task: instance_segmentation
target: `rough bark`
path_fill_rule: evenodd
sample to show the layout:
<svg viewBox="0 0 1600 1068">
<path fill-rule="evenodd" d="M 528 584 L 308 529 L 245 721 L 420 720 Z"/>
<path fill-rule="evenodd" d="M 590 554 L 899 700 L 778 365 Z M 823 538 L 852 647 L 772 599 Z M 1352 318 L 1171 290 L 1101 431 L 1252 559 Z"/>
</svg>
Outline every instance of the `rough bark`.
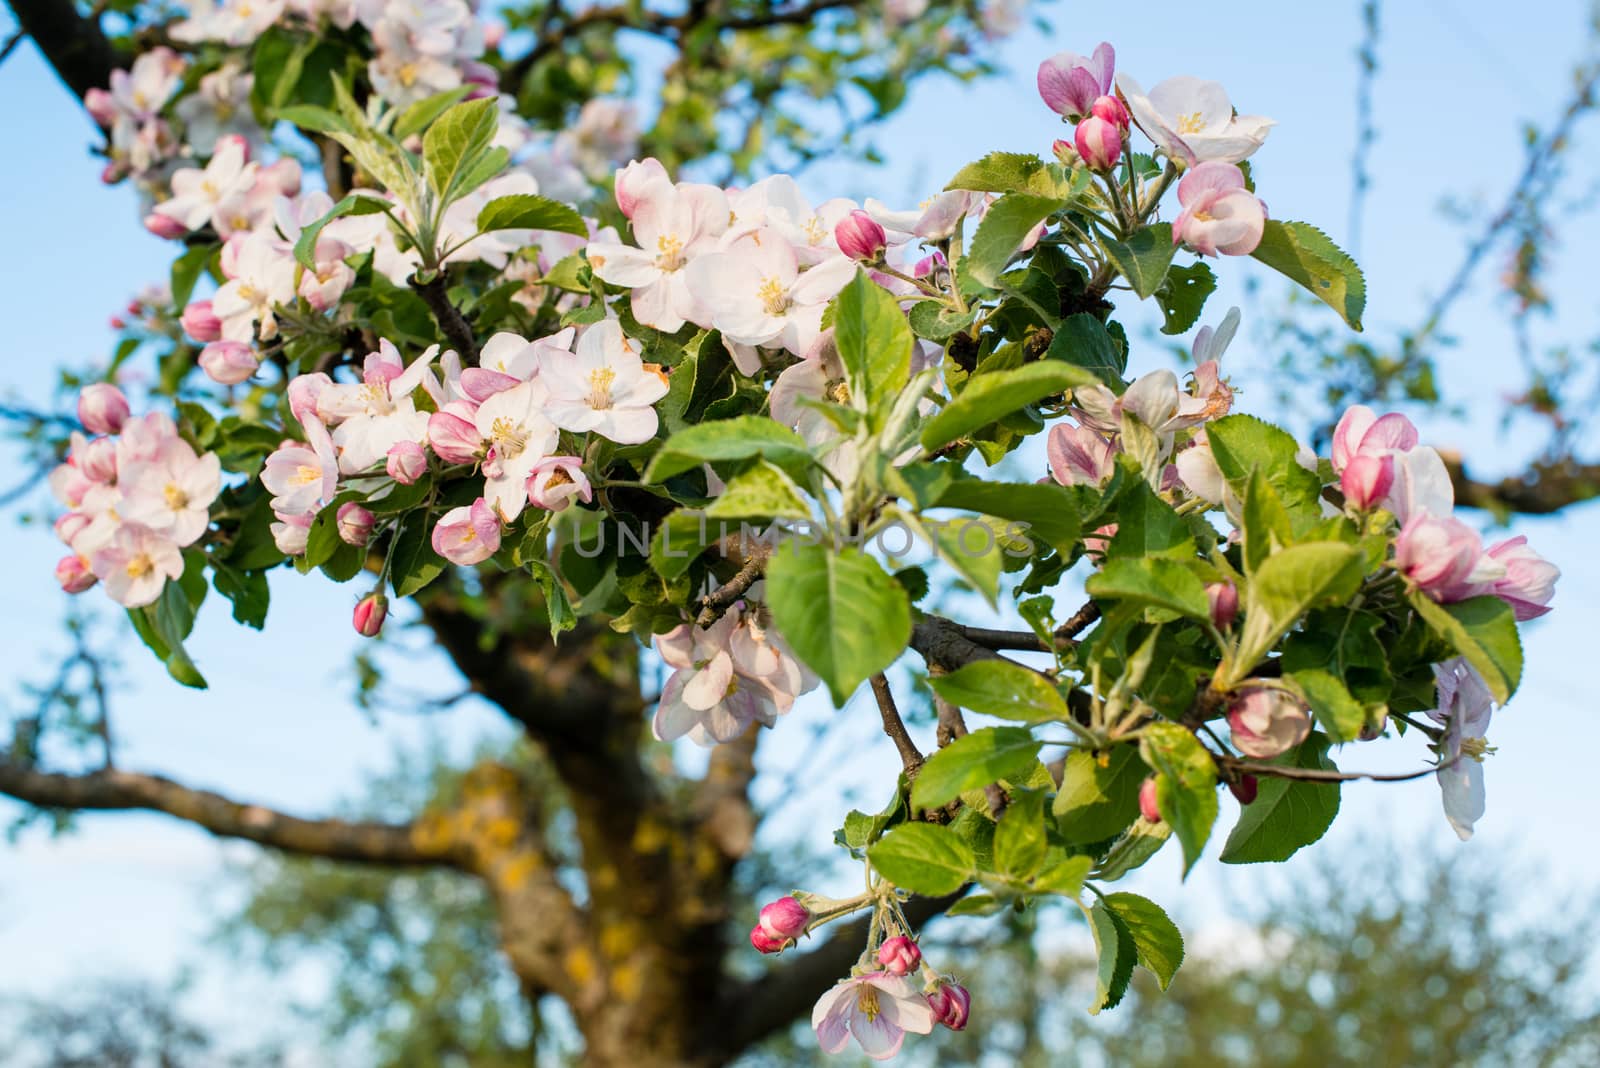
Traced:
<svg viewBox="0 0 1600 1068">
<path fill-rule="evenodd" d="M 108 87 L 111 72 L 123 62 L 101 29 L 98 20 L 81 17 L 72 0 L 7 0 L 23 34 L 32 39 L 66 86 L 81 99 L 92 88 Z"/>
</svg>

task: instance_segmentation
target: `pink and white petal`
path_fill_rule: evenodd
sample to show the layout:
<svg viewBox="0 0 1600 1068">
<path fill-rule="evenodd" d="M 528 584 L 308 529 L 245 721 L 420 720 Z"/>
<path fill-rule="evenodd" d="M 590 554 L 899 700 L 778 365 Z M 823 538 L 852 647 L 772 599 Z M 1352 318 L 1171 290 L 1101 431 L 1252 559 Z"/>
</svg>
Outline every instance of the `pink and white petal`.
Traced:
<svg viewBox="0 0 1600 1068">
<path fill-rule="evenodd" d="M 874 1060 L 887 1060 L 897 1055 L 902 1048 L 906 1031 L 890 1020 L 888 1014 L 881 1012 L 873 1019 L 863 1012 L 854 1012 L 850 1020 L 850 1029 L 866 1056 Z"/>
<path fill-rule="evenodd" d="M 659 275 L 649 284 L 634 288 L 631 297 L 631 309 L 636 320 L 642 324 L 669 333 L 674 333 L 684 325 L 685 317 L 679 313 L 673 283 L 676 275 Z"/>
<path fill-rule="evenodd" d="M 727 652 L 719 652 L 704 665 L 686 682 L 683 692 L 683 700 L 691 707 L 701 711 L 709 710 L 723 700 L 733 679 L 733 666 L 731 658 Z"/>
<path fill-rule="evenodd" d="M 1189 75 L 1180 75 L 1166 79 L 1152 88 L 1148 96 L 1151 103 L 1169 125 L 1179 126 L 1184 120 L 1198 132 L 1208 133 L 1226 126 L 1233 118 L 1233 107 L 1222 84 Z"/>
<path fill-rule="evenodd" d="M 854 982 L 844 981 L 822 995 L 813 1008 L 812 1023 L 820 1048 L 827 1053 L 836 1054 L 842 1051 L 849 1041 L 849 1017 L 853 1009 L 856 991 Z"/>
<path fill-rule="evenodd" d="M 594 243 L 588 246 L 587 253 L 593 272 L 604 281 L 614 285 L 634 288 L 648 285 L 660 278 L 662 272 L 656 264 L 655 254 L 620 244 Z"/>
<path fill-rule="evenodd" d="M 674 741 L 686 735 L 700 724 L 700 713 L 684 704 L 681 699 L 686 670 L 679 670 L 669 677 L 665 685 L 652 721 L 652 732 L 657 740 L 668 742 Z"/>
<path fill-rule="evenodd" d="M 1200 163 L 1188 170 L 1177 186 L 1179 201 L 1186 206 L 1206 192 L 1217 192 L 1222 193 L 1246 189 L 1246 184 L 1242 171 L 1231 163 L 1209 161 Z"/>
<path fill-rule="evenodd" d="M 791 297 L 798 304 L 822 304 L 830 300 L 855 277 L 857 267 L 854 262 L 840 256 L 827 259 L 805 271 L 795 283 L 791 290 Z"/>
<path fill-rule="evenodd" d="M 650 441 L 655 435 L 659 426 L 659 417 L 652 407 L 618 407 L 599 414 L 600 418 L 595 429 L 604 437 L 619 444 L 634 445 Z"/>
</svg>

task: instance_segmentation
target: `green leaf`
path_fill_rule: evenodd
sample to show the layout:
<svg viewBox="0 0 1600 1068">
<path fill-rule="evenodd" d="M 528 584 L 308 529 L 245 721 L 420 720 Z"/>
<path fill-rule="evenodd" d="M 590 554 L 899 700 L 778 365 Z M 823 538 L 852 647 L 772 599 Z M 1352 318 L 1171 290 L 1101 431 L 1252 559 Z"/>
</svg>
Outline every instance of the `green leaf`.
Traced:
<svg viewBox="0 0 1600 1068">
<path fill-rule="evenodd" d="M 1117 507 L 1118 530 L 1108 544 L 1106 552 L 1108 559 L 1129 558 L 1154 558 L 1185 559 L 1196 555 L 1196 545 L 1187 522 L 1145 482 L 1139 481 L 1130 486 L 1120 497 Z"/>
<path fill-rule="evenodd" d="M 1121 273 L 1141 299 L 1150 297 L 1160 288 L 1165 280 L 1176 249 L 1172 239 L 1171 224 L 1161 223 L 1137 231 L 1125 242 L 1106 237 L 1100 242 Z"/>
<path fill-rule="evenodd" d="M 1102 903 L 1122 921 L 1137 949 L 1138 962 L 1153 973 L 1163 991 L 1168 988 L 1184 957 L 1184 943 L 1179 929 L 1159 906 L 1142 896 L 1125 892 L 1107 895 Z"/>
<path fill-rule="evenodd" d="M 473 86 L 464 85 L 432 95 L 409 105 L 401 111 L 392 128 L 392 135 L 401 142 L 426 129 L 439 115 L 471 93 Z"/>
<path fill-rule="evenodd" d="M 1236 494 L 1245 497 L 1252 470 L 1259 467 L 1277 492 L 1284 507 L 1307 522 L 1313 522 L 1321 517 L 1319 499 L 1321 484 L 1317 475 L 1300 466 L 1295 457 L 1300 447 L 1292 435 L 1253 416 L 1232 415 L 1206 424 L 1207 440 L 1220 469 Z"/>
<path fill-rule="evenodd" d="M 1006 483 L 973 478 L 961 478 L 950 481 L 939 493 L 934 506 L 958 508 L 1013 521 L 1026 527 L 1027 533 L 1043 541 L 1063 557 L 1070 556 L 1081 535 L 1081 520 L 1075 497 L 1067 488 L 1052 483 Z"/>
<path fill-rule="evenodd" d="M 1243 558 L 1247 574 L 1254 574 L 1264 560 L 1277 551 L 1293 543 L 1291 519 L 1279 495 L 1260 465 L 1252 470 L 1243 499 L 1242 529 L 1243 537 Z"/>
<path fill-rule="evenodd" d="M 912 306 L 909 315 L 909 322 L 916 335 L 932 341 L 941 342 L 968 328 L 974 320 L 978 309 L 974 307 L 965 312 L 959 312 L 942 302 L 933 300 L 924 300 Z"/>
<path fill-rule="evenodd" d="M 305 130 L 331 135 L 352 136 L 357 132 L 343 117 L 325 107 L 313 105 L 293 105 L 277 109 L 276 118 L 289 122 Z"/>
<path fill-rule="evenodd" d="M 1077 313 L 1062 320 L 1055 332 L 1045 356 L 1046 360 L 1059 360 L 1089 370 L 1106 383 L 1120 386 L 1126 366 L 1126 358 L 1100 320 L 1090 313 Z"/>
<path fill-rule="evenodd" d="M 1298 283 L 1336 311 L 1356 332 L 1362 329 L 1361 319 L 1366 297 L 1364 277 L 1356 262 L 1320 230 L 1308 223 L 1267 220 L 1261 241 L 1252 256 Z"/>
<path fill-rule="evenodd" d="M 410 596 L 428 585 L 444 571 L 445 561 L 433 550 L 430 539 L 430 517 L 426 511 L 417 511 L 408 516 L 396 536 L 397 541 L 392 550 L 390 580 L 394 592 L 401 597 Z"/>
<path fill-rule="evenodd" d="M 1207 300 L 1217 286 L 1216 276 L 1207 264 L 1198 261 L 1190 266 L 1171 266 L 1162 285 L 1155 295 L 1165 320 L 1161 330 L 1166 335 L 1177 335 L 1186 332 L 1198 321 Z"/>
<path fill-rule="evenodd" d="M 1211 832 L 1219 810 L 1215 787 L 1216 769 L 1210 754 L 1191 732 L 1176 723 L 1156 722 L 1145 727 L 1140 740 L 1141 754 L 1146 764 L 1157 771 L 1157 804 L 1164 821 L 1171 825 L 1183 848 L 1185 877 L 1197 861 Z"/>
<path fill-rule="evenodd" d="M 644 482 L 657 483 L 704 463 L 762 457 L 792 472 L 804 470 L 814 462 L 806 442 L 794 431 L 765 416 L 749 415 L 690 426 L 672 435 L 658 450 L 645 472 Z"/>
<path fill-rule="evenodd" d="M 1365 559 L 1359 548 L 1339 542 L 1321 541 L 1291 546 L 1264 559 L 1248 583 L 1244 598 L 1245 619 L 1236 656 L 1231 663 L 1226 685 L 1231 687 L 1247 676 L 1274 645 L 1311 609 L 1320 605 L 1349 602 L 1361 585 Z"/>
<path fill-rule="evenodd" d="M 1156 855 L 1172 834 L 1171 825 L 1165 821 L 1153 823 L 1140 817 L 1113 845 L 1092 875 L 1104 882 L 1115 882 L 1140 867 Z"/>
<path fill-rule="evenodd" d="M 1043 743 L 1024 727 L 992 727 L 978 730 L 956 740 L 930 757 L 920 770 L 913 785 L 911 802 L 914 809 L 933 809 L 948 804 L 966 791 L 980 789 L 992 783 L 1025 777 L 1033 769 L 1037 754 Z"/>
<path fill-rule="evenodd" d="M 911 329 L 894 296 L 871 280 L 864 271 L 858 270 L 854 278 L 840 292 L 833 303 L 833 321 L 837 348 L 847 373 L 852 402 L 859 408 L 878 416 L 875 426 L 882 426 L 882 418 L 908 383 L 911 353 L 915 340 Z"/>
<path fill-rule="evenodd" d="M 491 146 L 498 124 L 498 102 L 492 98 L 461 102 L 447 109 L 428 127 L 423 140 L 423 157 L 429 181 L 442 207 L 452 202 L 465 174 Z"/>
<path fill-rule="evenodd" d="M 1086 855 L 1069 855 L 1053 861 L 1048 859 L 1045 868 L 1033 880 L 1032 889 L 1037 892 L 1050 893 L 1077 899 L 1082 890 L 1083 884 L 1094 864 L 1094 859 Z"/>
<path fill-rule="evenodd" d="M 1069 196 L 1070 184 L 1056 174 L 1049 163 L 1032 154 L 993 152 L 963 167 L 947 185 L 946 190 L 965 190 L 1002 193 L 1024 193 L 1058 199 Z"/>
<path fill-rule="evenodd" d="M 530 194 L 517 194 L 494 198 L 488 202 L 479 213 L 476 226 L 480 232 L 520 229 L 528 229 L 560 232 L 584 237 L 588 235 L 587 227 L 581 215 L 572 207 L 547 197 Z"/>
<path fill-rule="evenodd" d="M 1017 790 L 1012 791 L 1011 802 L 996 826 L 993 847 L 995 868 L 999 873 L 1022 882 L 1030 881 L 1040 870 L 1044 862 L 1047 844 L 1043 815 L 1044 794 L 1042 790 Z"/>
<path fill-rule="evenodd" d="M 983 596 L 992 608 L 997 607 L 998 583 L 1009 545 L 1020 536 L 1016 524 L 1009 524 L 987 516 L 961 517 L 948 521 L 932 520 L 924 522 L 902 512 L 902 522 L 925 535 L 939 557 L 946 563 L 969 585 Z M 1024 539 L 1022 544 L 1031 550 L 1031 544 Z"/>
<path fill-rule="evenodd" d="M 1121 744 L 1105 753 L 1106 764 L 1102 766 L 1099 755 L 1078 748 L 1068 752 L 1053 809 L 1061 834 L 1071 844 L 1086 844 L 1106 841 L 1123 832 L 1139 815 L 1138 793 L 1146 772 L 1133 747 Z"/>
<path fill-rule="evenodd" d="M 705 512 L 687 509 L 678 509 L 671 513 L 658 525 L 653 537 L 650 552 L 651 566 L 661 577 L 670 581 L 685 573 L 706 547 L 720 540 L 723 534 L 723 523 L 708 523 Z"/>
<path fill-rule="evenodd" d="M 1523 665 L 1523 655 L 1513 610 L 1497 596 L 1482 596 L 1447 605 L 1438 604 L 1419 591 L 1410 593 L 1411 604 L 1432 630 L 1450 644 L 1484 679 L 1497 704 L 1505 704 L 1519 687 Z"/>
<path fill-rule="evenodd" d="M 1089 924 L 1094 937 L 1098 958 L 1095 999 L 1088 1010 L 1092 1016 L 1105 1009 L 1114 1008 L 1125 996 L 1138 955 L 1137 947 L 1125 923 L 1104 901 L 1097 901 L 1088 911 Z"/>
<path fill-rule="evenodd" d="M 953 893 L 972 878 L 976 860 L 970 847 L 948 828 L 926 823 L 904 823 L 892 829 L 868 849 L 868 858 L 877 872 L 897 886 L 926 896 L 938 896 Z"/>
<path fill-rule="evenodd" d="M 140 609 L 130 609 L 129 613 L 142 640 L 163 662 L 170 676 L 182 685 L 197 689 L 206 689 L 209 685 L 183 647 L 183 640 L 192 630 L 195 610 L 179 582 L 168 581 L 156 602 Z"/>
<path fill-rule="evenodd" d="M 1040 222 L 1065 205 L 1061 198 L 1020 193 L 1013 193 L 1002 197 L 991 206 L 976 230 L 966 258 L 968 275 L 983 285 L 994 287 L 1023 242 Z"/>
<path fill-rule="evenodd" d="M 806 498 L 792 478 L 781 469 L 761 459 L 753 466 L 730 479 L 724 491 L 706 510 L 706 516 L 716 519 L 745 519 L 770 518 L 810 519 L 811 511 Z"/>
<path fill-rule="evenodd" d="M 1343 681 L 1329 671 L 1321 669 L 1305 669 L 1286 675 L 1285 680 L 1301 694 L 1309 705 L 1318 723 L 1334 742 L 1347 742 L 1357 739 L 1366 725 L 1368 717 L 1365 707 L 1353 697 Z"/>
<path fill-rule="evenodd" d="M 1225 843 L 1219 860 L 1232 864 L 1285 861 L 1303 846 L 1314 843 L 1322 837 L 1337 815 L 1340 803 L 1340 784 L 1296 781 L 1274 776 L 1260 776 L 1256 800 L 1243 807 L 1240 819 Z M 1288 767 L 1328 770 L 1337 770 L 1327 755 L 1329 739 L 1319 733 L 1314 733 L 1296 749 L 1275 759 L 1270 763 Z"/>
<path fill-rule="evenodd" d="M 388 211 L 391 206 L 389 202 L 373 196 L 361 194 L 350 194 L 338 202 L 328 214 L 304 227 L 294 246 L 294 258 L 309 271 L 315 269 L 315 247 L 324 228 L 335 219 L 349 215 L 367 215 Z"/>
<path fill-rule="evenodd" d="M 1209 619 L 1209 603 L 1203 584 L 1191 571 L 1177 561 L 1155 558 L 1125 558 L 1109 561 L 1086 581 L 1085 590 L 1092 598 L 1118 600 L 1170 610 L 1195 619 Z"/>
<path fill-rule="evenodd" d="M 929 686 L 945 700 L 978 713 L 1025 722 L 1041 722 L 1068 719 L 1070 715 L 1067 705 L 1051 682 L 1038 672 L 1008 660 L 994 659 L 971 662 L 948 674 L 929 677 Z"/>
<path fill-rule="evenodd" d="M 232 615 L 235 621 L 258 630 L 263 628 L 270 601 L 270 591 L 266 575 L 259 571 L 243 571 L 213 559 L 213 584 L 219 594 L 232 602 Z"/>
<path fill-rule="evenodd" d="M 767 566 L 766 595 L 776 626 L 798 656 L 827 683 L 836 706 L 842 706 L 863 680 L 890 665 L 906 647 L 911 635 L 910 603 L 904 588 L 885 573 L 876 560 L 851 546 L 837 551 L 825 545 L 790 542 L 776 549 Z"/>
<path fill-rule="evenodd" d="M 1096 376 L 1085 369 L 1049 359 L 1013 369 L 979 374 L 969 379 L 964 389 L 924 425 L 920 440 L 925 449 L 933 451 L 991 423 L 1009 413 L 1050 396 L 1100 382 Z"/>
<path fill-rule="evenodd" d="M 173 262 L 170 273 L 171 300 L 174 307 L 181 310 L 188 304 L 199 278 L 213 255 L 217 250 L 217 246 L 207 243 L 189 248 Z"/>
</svg>

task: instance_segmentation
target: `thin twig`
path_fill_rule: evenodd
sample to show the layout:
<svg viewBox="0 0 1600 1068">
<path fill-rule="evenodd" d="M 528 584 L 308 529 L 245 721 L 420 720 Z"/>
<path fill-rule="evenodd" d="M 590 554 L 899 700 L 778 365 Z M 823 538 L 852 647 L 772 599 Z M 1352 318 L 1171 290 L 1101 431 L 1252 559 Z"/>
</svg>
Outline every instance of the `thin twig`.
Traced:
<svg viewBox="0 0 1600 1068">
<path fill-rule="evenodd" d="M 1453 767 L 1462 757 L 1458 756 L 1449 761 L 1413 772 L 1388 774 L 1381 773 L 1333 771 L 1322 769 L 1293 767 L 1240 760 L 1221 754 L 1212 754 L 1217 763 L 1227 769 L 1257 776 L 1275 777 L 1297 781 L 1333 783 L 1360 780 L 1380 782 L 1403 782 L 1423 778 Z"/>
<path fill-rule="evenodd" d="M 754 557 L 746 561 L 728 582 L 708 594 L 700 601 L 695 623 L 698 628 L 708 628 L 718 621 L 763 575 L 764 558 Z"/>
<path fill-rule="evenodd" d="M 909 735 L 893 697 L 888 681 L 884 673 L 880 672 L 870 677 L 870 683 L 882 717 L 884 732 L 894 743 L 898 751 L 908 780 L 914 778 L 923 763 L 922 755 Z"/>
</svg>

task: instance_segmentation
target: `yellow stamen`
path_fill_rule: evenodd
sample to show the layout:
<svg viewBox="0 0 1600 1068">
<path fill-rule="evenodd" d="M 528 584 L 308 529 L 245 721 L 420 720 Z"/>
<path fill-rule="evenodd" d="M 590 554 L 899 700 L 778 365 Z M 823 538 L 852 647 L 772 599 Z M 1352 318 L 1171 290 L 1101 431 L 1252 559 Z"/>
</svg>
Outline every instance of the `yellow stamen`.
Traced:
<svg viewBox="0 0 1600 1068">
<path fill-rule="evenodd" d="M 1496 752 L 1496 748 L 1488 745 L 1485 738 L 1462 738 L 1460 748 L 1462 756 L 1481 763 L 1487 755 L 1491 755 Z"/>
<path fill-rule="evenodd" d="M 610 409 L 613 403 L 611 391 L 617 375 L 615 370 L 603 367 L 591 371 L 588 377 L 590 388 L 588 403 L 591 408 L 598 410 Z"/>
<path fill-rule="evenodd" d="M 658 253 L 655 261 L 657 268 L 665 272 L 674 272 L 683 267 L 685 260 L 683 255 L 684 243 L 675 235 L 668 234 L 660 236 L 657 243 Z"/>
<path fill-rule="evenodd" d="M 308 485 L 320 481 L 322 477 L 322 472 L 320 468 L 310 465 L 298 465 L 291 480 L 294 485 Z"/>
<path fill-rule="evenodd" d="M 874 1022 L 881 1012 L 877 988 L 868 983 L 858 984 L 857 1007 L 860 1012 L 865 1015 L 869 1023 Z"/>
<path fill-rule="evenodd" d="M 1201 112 L 1193 112 L 1179 117 L 1178 128 L 1178 134 L 1192 134 L 1204 130 L 1205 125 Z"/>
<path fill-rule="evenodd" d="M 778 316 L 784 315 L 792 303 L 789 297 L 786 287 L 776 278 L 764 278 L 758 292 L 763 302 L 765 310 L 769 315 Z"/>
<path fill-rule="evenodd" d="M 491 426 L 490 437 L 494 445 L 497 456 L 502 459 L 512 459 L 519 455 L 526 446 L 529 435 L 527 431 L 507 417 L 501 417 L 494 420 Z"/>
<path fill-rule="evenodd" d="M 164 488 L 163 492 L 165 501 L 168 507 L 173 510 L 181 510 L 187 507 L 189 503 L 189 498 L 186 492 L 176 483 L 168 483 Z"/>
<path fill-rule="evenodd" d="M 126 574 L 133 579 L 140 579 L 154 571 L 154 563 L 149 555 L 141 553 L 130 559 L 126 566 Z"/>
</svg>

